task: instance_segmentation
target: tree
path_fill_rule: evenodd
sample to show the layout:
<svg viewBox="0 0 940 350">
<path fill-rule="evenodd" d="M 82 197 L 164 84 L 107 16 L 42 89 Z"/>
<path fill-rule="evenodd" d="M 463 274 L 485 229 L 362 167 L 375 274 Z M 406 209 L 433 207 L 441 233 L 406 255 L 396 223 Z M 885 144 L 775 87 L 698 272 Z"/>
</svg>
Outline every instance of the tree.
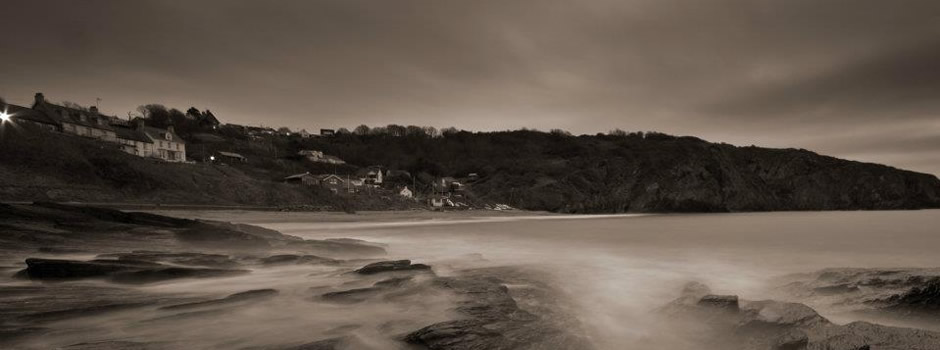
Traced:
<svg viewBox="0 0 940 350">
<path fill-rule="evenodd" d="M 343 127 L 340 128 L 335 131 L 336 134 L 347 135 L 351 133 L 347 128 Z"/>
<path fill-rule="evenodd" d="M 148 104 L 137 107 L 137 109 L 147 120 L 147 124 L 154 127 L 165 128 L 171 124 L 171 119 L 169 110 L 165 106 L 158 104 Z"/>
<path fill-rule="evenodd" d="M 354 129 L 353 133 L 360 136 L 364 136 L 370 134 L 371 129 L 366 125 L 363 124 L 358 126 Z"/>
<path fill-rule="evenodd" d="M 457 128 L 453 127 L 449 127 L 441 130 L 441 134 L 446 137 L 447 136 L 451 136 L 456 134 L 460 132 Z"/>
<path fill-rule="evenodd" d="M 193 119 L 199 119 L 201 115 L 201 113 L 198 109 L 194 107 L 190 107 L 185 114 L 189 117 Z"/>
<path fill-rule="evenodd" d="M 291 130 L 287 127 L 281 127 L 277 129 L 278 134 L 283 135 L 289 135 L 291 134 Z"/>
<path fill-rule="evenodd" d="M 387 131 L 390 136 L 398 137 L 405 136 L 406 132 L 407 131 L 405 127 L 400 125 L 394 124 L 389 124 L 386 128 Z"/>
</svg>

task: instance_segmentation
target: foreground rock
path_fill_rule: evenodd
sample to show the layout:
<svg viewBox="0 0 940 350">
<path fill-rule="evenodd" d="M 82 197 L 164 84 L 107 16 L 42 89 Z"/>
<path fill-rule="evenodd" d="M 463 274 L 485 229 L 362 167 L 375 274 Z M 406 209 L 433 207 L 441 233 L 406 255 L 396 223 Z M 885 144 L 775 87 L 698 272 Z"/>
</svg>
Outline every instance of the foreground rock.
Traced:
<svg viewBox="0 0 940 350">
<path fill-rule="evenodd" d="M 386 272 L 405 271 L 410 271 L 431 270 L 430 266 L 422 264 L 412 264 L 410 260 L 399 260 L 395 261 L 383 261 L 369 264 L 355 271 L 360 274 L 368 275 Z"/>
<path fill-rule="evenodd" d="M 454 293 L 460 298 L 456 311 L 464 317 L 430 325 L 403 336 L 405 342 L 429 349 L 591 349 L 591 345 L 581 333 L 578 321 L 562 311 L 561 302 L 556 292 L 542 282 L 517 269 L 503 268 L 499 269 L 483 269 L 464 271 L 459 277 L 440 277 L 432 282 L 434 286 Z M 507 285 L 515 286 L 512 290 Z"/>
<path fill-rule="evenodd" d="M 238 253 L 276 252 L 295 254 L 299 253 L 331 258 L 358 257 L 372 257 L 384 255 L 385 251 L 382 247 L 357 241 L 337 240 L 307 240 L 255 226 L 222 222 L 182 219 L 146 213 L 130 212 L 108 209 L 40 202 L 29 205 L 12 205 L 0 204 L 0 252 L 0 256 L 22 254 L 30 251 L 54 253 L 83 252 L 102 253 L 133 252 L 116 258 L 121 259 L 159 261 L 177 264 L 221 267 L 217 264 L 226 264 L 225 258 L 212 254 L 227 255 Z M 206 254 L 200 257 L 191 253 L 173 256 L 179 252 L 194 252 Z M 152 251 L 139 251 L 142 246 L 146 247 Z"/>
<path fill-rule="evenodd" d="M 785 296 L 847 312 L 858 312 L 898 318 L 922 319 L 934 322 L 940 322 L 940 269 L 827 269 L 808 274 L 786 276 L 781 283 Z"/>
<path fill-rule="evenodd" d="M 150 283 L 183 278 L 203 278 L 231 276 L 245 274 L 250 271 L 244 270 L 178 267 L 146 261 L 126 260 L 105 260 L 99 259 L 87 261 L 30 258 L 26 260 L 27 268 L 19 272 L 18 276 L 35 280 L 70 280 L 90 278 L 105 278 L 114 282 L 123 283 Z"/>
<path fill-rule="evenodd" d="M 682 336 L 688 337 L 702 345 L 704 349 L 781 350 L 799 350 L 804 349 L 821 350 L 917 350 L 940 349 L 940 333 L 904 328 L 889 327 L 865 322 L 855 322 L 845 325 L 836 325 L 820 315 L 813 309 L 803 304 L 772 301 L 738 301 L 736 296 L 713 296 L 708 289 L 700 284 L 693 284 L 686 287 L 681 297 L 661 309 L 661 313 L 670 317 L 679 325 L 678 329 L 705 329 L 701 332 L 677 332 Z"/>
</svg>

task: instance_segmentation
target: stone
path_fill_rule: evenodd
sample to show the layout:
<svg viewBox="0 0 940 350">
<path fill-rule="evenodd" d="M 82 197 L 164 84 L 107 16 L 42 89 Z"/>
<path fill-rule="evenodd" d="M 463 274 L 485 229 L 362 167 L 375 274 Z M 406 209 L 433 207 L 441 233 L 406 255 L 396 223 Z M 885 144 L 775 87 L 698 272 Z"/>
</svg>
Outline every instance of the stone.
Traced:
<svg viewBox="0 0 940 350">
<path fill-rule="evenodd" d="M 386 272 L 401 271 L 414 271 L 431 270 L 430 266 L 422 264 L 412 264 L 410 260 L 397 260 L 395 261 L 383 261 L 369 264 L 355 271 L 358 272 L 356 273 L 367 275 Z"/>
</svg>

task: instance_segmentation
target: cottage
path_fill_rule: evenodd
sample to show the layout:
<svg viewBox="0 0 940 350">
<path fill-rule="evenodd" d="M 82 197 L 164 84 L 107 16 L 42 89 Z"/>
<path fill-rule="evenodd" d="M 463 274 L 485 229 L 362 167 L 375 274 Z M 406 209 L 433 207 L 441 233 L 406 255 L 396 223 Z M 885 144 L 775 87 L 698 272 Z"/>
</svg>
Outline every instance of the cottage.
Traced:
<svg viewBox="0 0 940 350">
<path fill-rule="evenodd" d="M 147 127 L 143 124 L 143 119 L 135 120 L 133 129 L 127 122 L 116 117 L 102 115 L 94 105 L 86 110 L 58 105 L 46 101 L 42 93 L 37 93 L 31 109 L 11 105 L 7 106 L 12 112 L 14 121 L 38 126 L 45 130 L 61 132 L 67 134 L 96 139 L 117 145 L 124 152 L 143 157 L 151 157 L 173 162 L 182 162 L 186 160 L 185 142 L 170 127 L 166 130 L 157 128 Z"/>
<path fill-rule="evenodd" d="M 323 136 L 334 136 L 335 134 L 335 130 L 333 129 L 320 129 L 320 135 Z"/>
<path fill-rule="evenodd" d="M 307 186 L 314 186 L 318 184 L 318 180 L 316 176 L 313 175 L 308 172 L 304 173 L 298 174 L 285 177 L 284 181 L 288 183 L 292 183 L 299 184 Z"/>
<path fill-rule="evenodd" d="M 32 109 L 44 114 L 51 119 L 55 120 L 60 126 L 60 131 L 70 134 L 97 139 L 110 142 L 116 142 L 116 133 L 110 126 L 112 117 L 108 117 L 100 114 L 95 106 L 86 111 L 54 104 L 46 101 L 42 93 L 36 93 Z"/>
<path fill-rule="evenodd" d="M 2 106 L 2 112 L 7 114 L 12 122 L 23 125 L 32 125 L 47 131 L 59 131 L 60 124 L 55 120 L 38 111 L 26 107 L 9 104 Z"/>
<path fill-rule="evenodd" d="M 317 178 L 318 183 L 320 186 L 330 190 L 335 193 L 346 190 L 346 181 L 340 177 L 334 174 L 330 174 L 328 175 L 319 175 Z"/>
<path fill-rule="evenodd" d="M 175 134 L 173 126 L 169 126 L 166 130 L 152 127 L 145 126 L 141 120 L 137 120 L 137 129 L 149 138 L 153 145 L 153 149 L 147 156 L 171 162 L 184 162 L 186 158 L 185 142 L 179 136 Z"/>
<path fill-rule="evenodd" d="M 379 166 L 371 166 L 366 168 L 360 169 L 357 173 L 358 176 L 364 180 L 367 185 L 380 186 L 384 181 L 384 170 Z"/>
<path fill-rule="evenodd" d="M 149 156 L 153 153 L 153 141 L 144 133 L 138 128 L 132 128 L 125 126 L 113 126 L 114 131 L 115 130 L 120 149 L 126 153 L 144 157 Z M 138 123 L 142 124 L 142 119 Z"/>
<path fill-rule="evenodd" d="M 399 191 L 399 195 L 405 198 L 413 198 L 414 195 L 412 190 L 411 190 L 406 186 Z"/>
</svg>

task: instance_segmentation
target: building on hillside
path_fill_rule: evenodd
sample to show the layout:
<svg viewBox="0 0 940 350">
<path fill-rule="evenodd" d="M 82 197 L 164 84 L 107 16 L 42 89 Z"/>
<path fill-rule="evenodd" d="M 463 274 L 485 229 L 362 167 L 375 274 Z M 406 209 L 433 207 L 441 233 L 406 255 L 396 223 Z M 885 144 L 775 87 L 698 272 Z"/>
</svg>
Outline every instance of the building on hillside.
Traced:
<svg viewBox="0 0 940 350">
<path fill-rule="evenodd" d="M 299 184 L 307 186 L 314 186 L 318 184 L 318 180 L 316 176 L 313 175 L 308 172 L 305 173 L 292 175 L 284 178 L 284 182 L 290 183 Z"/>
<path fill-rule="evenodd" d="M 342 191 L 348 191 L 346 181 L 337 175 L 333 174 L 328 174 L 326 175 L 321 175 L 317 176 L 317 181 L 320 186 L 329 190 L 335 193 L 338 193 Z"/>
<path fill-rule="evenodd" d="M 207 109 L 198 116 L 197 121 L 200 127 L 204 129 L 208 129 L 217 130 L 222 123 L 212 114 L 212 112 Z"/>
<path fill-rule="evenodd" d="M 119 126 L 112 126 L 115 131 L 118 142 L 122 151 L 129 154 L 145 157 L 150 155 L 153 151 L 153 142 L 148 136 L 139 129 L 121 125 Z"/>
<path fill-rule="evenodd" d="M 36 93 L 32 109 L 11 105 L 7 107 L 15 121 L 39 126 L 45 130 L 60 132 L 66 134 L 90 138 L 116 145 L 121 150 L 127 153 L 143 157 L 150 157 L 172 162 L 184 162 L 186 158 L 185 142 L 170 127 L 166 130 L 144 126 L 143 119 L 136 120 L 133 126 L 128 125 L 127 121 L 116 117 L 103 115 L 93 106 L 87 109 L 67 107 L 48 102 L 42 93 Z"/>
<path fill-rule="evenodd" d="M 320 129 L 320 136 L 334 136 L 336 132 L 335 131 L 334 129 Z"/>
<path fill-rule="evenodd" d="M 379 186 L 383 184 L 384 180 L 384 171 L 381 166 L 372 166 L 365 168 L 361 169 L 357 172 L 357 176 L 364 180 L 365 184 L 370 185 Z"/>
<path fill-rule="evenodd" d="M 314 135 L 308 132 L 304 129 L 302 129 L 296 133 L 303 138 L 309 138 L 316 135 Z"/>
<path fill-rule="evenodd" d="M 47 131 L 60 131 L 60 124 L 55 120 L 40 112 L 26 107 L 9 104 L 8 105 L 0 106 L 0 110 L 10 116 L 12 121 L 16 122 L 18 124 L 23 124 L 32 125 Z"/>
<path fill-rule="evenodd" d="M 399 195 L 406 198 L 413 198 L 414 196 L 414 194 L 412 190 L 411 190 L 406 186 L 399 191 Z"/>
<path fill-rule="evenodd" d="M 186 154 L 185 143 L 182 138 L 175 134 L 173 126 L 169 126 L 166 130 L 152 127 L 148 127 L 144 125 L 142 120 L 137 120 L 137 130 L 144 133 L 150 139 L 153 144 L 153 151 L 147 156 L 160 159 L 171 162 L 184 162 L 186 159 Z"/>
<path fill-rule="evenodd" d="M 222 160 L 242 162 L 247 162 L 247 158 L 237 153 L 221 151 L 218 152 L 218 159 Z"/>
<path fill-rule="evenodd" d="M 48 117 L 55 120 L 60 125 L 60 129 L 63 133 L 70 134 L 97 139 L 109 142 L 116 142 L 116 133 L 110 126 L 111 120 L 118 118 L 105 116 L 99 113 L 96 107 L 91 107 L 88 111 L 54 104 L 46 101 L 42 93 L 36 93 L 32 109 L 45 114 Z"/>
</svg>

